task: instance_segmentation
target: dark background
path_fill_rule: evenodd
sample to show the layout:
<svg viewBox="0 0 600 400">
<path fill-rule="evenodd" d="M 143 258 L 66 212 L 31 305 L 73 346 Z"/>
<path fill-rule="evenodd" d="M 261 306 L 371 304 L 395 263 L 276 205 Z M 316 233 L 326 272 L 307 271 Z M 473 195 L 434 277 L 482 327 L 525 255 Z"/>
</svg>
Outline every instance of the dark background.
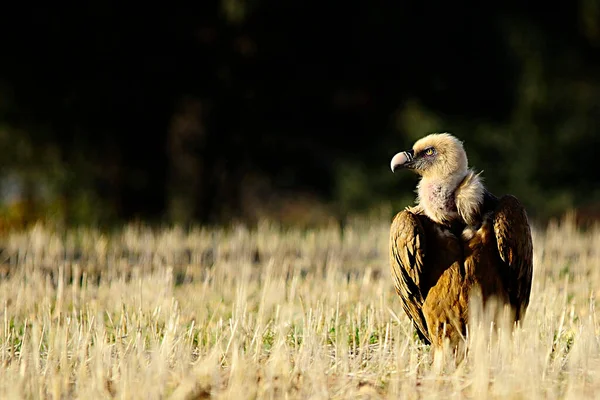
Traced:
<svg viewBox="0 0 600 400">
<path fill-rule="evenodd" d="M 524 201 L 532 218 L 542 221 L 576 207 L 589 219 L 600 201 L 598 174 L 600 114 L 600 0 L 549 2 L 476 2 L 387 2 L 271 0 L 223 0 L 133 5 L 94 1 L 66 6 L 13 6 L 0 14 L 0 146 L 3 150 L 0 165 L 3 221 L 49 218 L 72 224 L 121 222 L 125 221 L 223 223 L 234 221 L 253 222 L 265 216 L 287 223 L 315 223 L 384 207 L 389 213 L 414 201 L 416 176 L 390 173 L 389 158 L 428 132 L 451 132 L 464 141 L 472 167 L 483 170 L 487 185 L 498 194 L 510 192 Z"/>
</svg>

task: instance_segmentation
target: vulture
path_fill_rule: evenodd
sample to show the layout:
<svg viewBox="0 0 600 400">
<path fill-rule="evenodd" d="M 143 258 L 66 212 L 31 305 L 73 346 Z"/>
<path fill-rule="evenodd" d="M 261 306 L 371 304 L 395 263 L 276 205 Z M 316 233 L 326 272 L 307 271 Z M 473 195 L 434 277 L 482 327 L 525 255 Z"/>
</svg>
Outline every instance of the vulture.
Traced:
<svg viewBox="0 0 600 400">
<path fill-rule="evenodd" d="M 449 133 L 434 133 L 417 140 L 412 149 L 396 153 L 391 160 L 392 173 L 407 168 L 420 176 L 415 207 L 407 207 L 393 218 L 390 231 L 390 260 L 395 289 L 401 300 L 404 311 L 412 321 L 422 342 L 440 347 L 447 338 L 454 349 L 466 339 L 469 317 L 469 297 L 476 288 L 484 305 L 492 299 L 503 307 L 508 307 L 513 324 L 523 319 L 529 302 L 532 280 L 532 267 L 533 249 L 531 232 L 526 211 L 517 198 L 509 194 L 497 197 L 486 189 L 479 174 L 468 167 L 468 160 L 462 142 Z"/>
</svg>

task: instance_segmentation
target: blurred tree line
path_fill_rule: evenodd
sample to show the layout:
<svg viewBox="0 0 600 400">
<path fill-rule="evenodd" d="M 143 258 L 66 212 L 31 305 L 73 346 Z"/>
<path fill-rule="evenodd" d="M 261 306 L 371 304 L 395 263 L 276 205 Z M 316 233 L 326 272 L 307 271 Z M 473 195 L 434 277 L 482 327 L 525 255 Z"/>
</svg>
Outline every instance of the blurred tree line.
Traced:
<svg viewBox="0 0 600 400">
<path fill-rule="evenodd" d="M 78 4 L 14 5 L 13 10 L 3 13 L 0 73 L 0 176 L 4 221 L 44 216 L 75 224 L 130 220 L 216 223 L 237 219 L 251 221 L 265 214 L 286 221 L 339 218 L 386 204 L 396 210 L 413 201 L 416 176 L 389 172 L 390 156 L 429 132 L 451 132 L 464 140 L 472 167 L 483 171 L 487 184 L 495 193 L 512 192 L 524 201 L 535 219 L 542 220 L 572 207 L 593 207 L 600 202 L 596 154 L 600 141 L 600 0 L 503 3 L 495 7 L 480 2 L 339 2 L 248 0 L 199 1 L 192 4 L 164 3 L 161 7 L 93 1 Z"/>
</svg>

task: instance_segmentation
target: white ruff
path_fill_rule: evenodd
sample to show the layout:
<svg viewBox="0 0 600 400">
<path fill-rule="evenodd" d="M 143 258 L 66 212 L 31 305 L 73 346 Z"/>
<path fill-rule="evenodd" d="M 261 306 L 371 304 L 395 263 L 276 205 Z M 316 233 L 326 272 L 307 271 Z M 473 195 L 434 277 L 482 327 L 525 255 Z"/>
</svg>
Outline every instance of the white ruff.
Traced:
<svg viewBox="0 0 600 400">
<path fill-rule="evenodd" d="M 481 205 L 483 201 L 484 187 L 478 175 L 469 169 L 466 173 L 449 178 L 423 178 L 419 183 L 417 189 L 418 196 L 417 202 L 422 212 L 435 222 L 442 224 L 447 224 L 459 218 L 467 225 L 476 225 L 477 219 Z"/>
</svg>

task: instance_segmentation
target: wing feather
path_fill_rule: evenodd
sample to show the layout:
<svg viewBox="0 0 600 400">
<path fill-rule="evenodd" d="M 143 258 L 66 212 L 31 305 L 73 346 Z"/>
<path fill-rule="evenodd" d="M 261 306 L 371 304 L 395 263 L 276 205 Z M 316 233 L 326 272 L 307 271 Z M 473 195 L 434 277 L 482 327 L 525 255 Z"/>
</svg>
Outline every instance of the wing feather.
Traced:
<svg viewBox="0 0 600 400">
<path fill-rule="evenodd" d="M 412 321 L 420 337 L 426 344 L 430 344 L 426 321 L 422 311 L 424 301 L 420 286 L 425 254 L 425 236 L 423 228 L 417 216 L 408 210 L 404 210 L 395 216 L 391 226 L 390 235 L 390 252 L 391 270 L 396 291 L 402 300 L 403 308 Z"/>
<path fill-rule="evenodd" d="M 521 203 L 513 195 L 505 195 L 500 199 L 494 215 L 494 230 L 500 257 L 507 267 L 506 278 L 506 285 L 511 303 L 516 311 L 516 320 L 523 318 L 529 302 L 532 282 L 533 264 L 533 248 L 531 231 L 526 212 Z"/>
</svg>

